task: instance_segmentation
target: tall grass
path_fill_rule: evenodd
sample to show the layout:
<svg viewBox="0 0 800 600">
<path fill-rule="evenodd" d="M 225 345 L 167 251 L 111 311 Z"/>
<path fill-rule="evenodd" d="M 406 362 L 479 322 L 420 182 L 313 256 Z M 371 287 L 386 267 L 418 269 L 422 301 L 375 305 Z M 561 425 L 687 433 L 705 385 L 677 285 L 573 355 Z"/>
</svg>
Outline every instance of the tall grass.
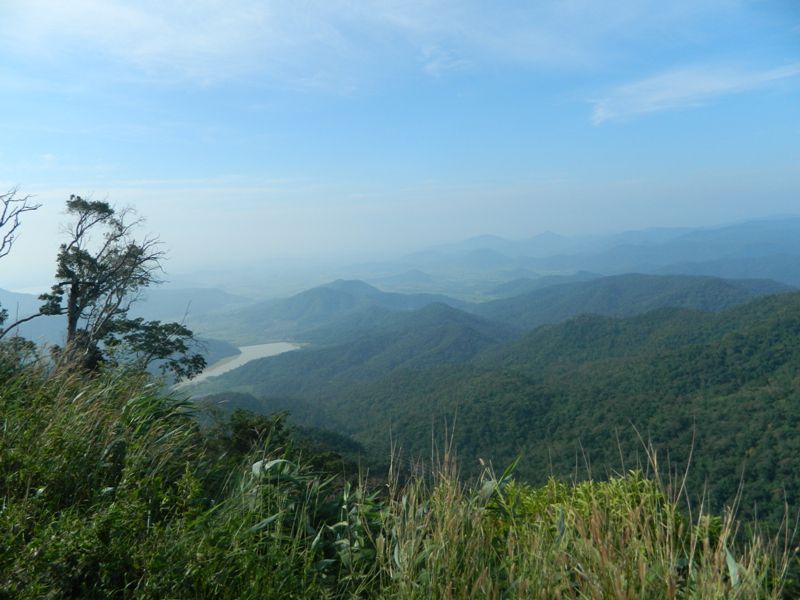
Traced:
<svg viewBox="0 0 800 600">
<path fill-rule="evenodd" d="M 427 478 L 417 477 L 393 494 L 378 543 L 385 592 L 389 597 L 410 598 L 703 598 L 780 598 L 791 552 L 782 539 L 767 540 L 754 534 L 738 544 L 737 525 L 731 512 L 720 518 L 699 512 L 693 522 L 687 517 L 678 498 L 668 498 L 659 482 L 635 471 L 601 482 L 589 481 L 571 485 L 551 479 L 546 485 L 535 488 L 514 482 L 508 472 L 497 478 L 488 469 L 476 486 L 464 486 L 446 461 L 428 486 L 421 484 Z"/>
<path fill-rule="evenodd" d="M 792 553 L 788 545 L 757 535 L 739 533 L 732 512 L 717 518 L 698 509 L 690 515 L 657 477 L 635 471 L 603 481 L 570 485 L 554 480 L 536 489 L 514 481 L 511 468 L 498 476 L 488 467 L 478 482 L 462 482 L 450 453 L 401 481 L 394 473 L 373 490 L 364 482 L 314 471 L 278 428 L 260 430 L 245 453 L 225 444 L 220 432 L 200 428 L 189 404 L 165 396 L 142 374 L 111 371 L 92 376 L 57 372 L 0 358 L 0 598 L 769 598 L 781 598 Z"/>
</svg>

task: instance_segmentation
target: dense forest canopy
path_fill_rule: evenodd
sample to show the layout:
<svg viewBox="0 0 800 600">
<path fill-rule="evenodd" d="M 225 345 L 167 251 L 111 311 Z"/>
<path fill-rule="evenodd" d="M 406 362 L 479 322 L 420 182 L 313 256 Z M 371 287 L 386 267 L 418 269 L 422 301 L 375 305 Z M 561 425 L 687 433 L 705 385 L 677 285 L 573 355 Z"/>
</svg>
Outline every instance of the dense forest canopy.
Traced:
<svg viewBox="0 0 800 600">
<path fill-rule="evenodd" d="M 254 362 L 204 384 L 196 393 L 235 391 L 249 394 L 249 405 L 287 408 L 295 422 L 332 427 L 362 443 L 374 459 L 387 456 L 391 442 L 420 457 L 430 452 L 431 439 L 451 435 L 465 473 L 478 472 L 478 458 L 505 465 L 521 454 L 518 472 L 532 482 L 543 482 L 550 474 L 565 478 L 603 477 L 642 462 L 642 443 L 652 443 L 665 454 L 676 471 L 688 466 L 694 489 L 708 485 L 709 499 L 718 509 L 732 502 L 744 482 L 740 510 L 779 522 L 783 514 L 783 499 L 796 504 L 800 490 L 796 479 L 798 448 L 797 366 L 800 362 L 800 292 L 775 294 L 715 313 L 683 308 L 664 308 L 625 318 L 585 314 L 523 334 L 509 334 L 506 327 L 442 305 L 404 313 L 369 313 L 364 330 L 350 317 L 343 321 L 343 342 L 314 347 Z M 688 297 L 705 308 L 713 305 L 723 308 L 742 301 L 740 290 L 750 285 L 704 280 Z M 685 291 L 685 280 L 677 279 L 673 289 L 672 300 Z M 730 300 L 718 292 L 734 290 Z M 629 280 L 639 293 L 639 279 Z"/>
</svg>

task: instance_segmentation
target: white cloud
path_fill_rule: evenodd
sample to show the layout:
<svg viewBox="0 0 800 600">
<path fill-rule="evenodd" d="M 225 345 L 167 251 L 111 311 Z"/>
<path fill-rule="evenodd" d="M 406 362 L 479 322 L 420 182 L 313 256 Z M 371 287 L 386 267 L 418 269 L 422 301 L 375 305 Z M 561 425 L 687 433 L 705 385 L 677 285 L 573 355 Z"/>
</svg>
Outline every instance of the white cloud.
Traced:
<svg viewBox="0 0 800 600">
<path fill-rule="evenodd" d="M 175 0 L 5 0 L 0 7 L 0 51 L 79 68 L 91 68 L 88 63 L 108 60 L 137 74 L 162 79 L 177 78 L 209 83 L 262 74 L 279 81 L 311 85 L 353 85 L 353 80 L 405 63 L 435 76 L 458 67 L 489 62 L 517 62 L 538 67 L 577 67 L 597 62 L 617 45 L 664 26 L 696 18 L 698 14 L 726 11 L 737 0 L 674 0 L 666 6 L 655 0 L 620 0 L 611 4 L 594 0 L 549 0 L 503 3 L 503 7 L 471 0 Z"/>
<path fill-rule="evenodd" d="M 594 106 L 592 120 L 595 125 L 614 120 L 623 120 L 661 111 L 701 106 L 721 96 L 740 93 L 766 87 L 777 82 L 800 75 L 800 63 L 793 63 L 785 66 L 756 71 L 717 66 L 697 66 L 675 69 L 637 81 L 619 86 L 603 97 L 592 101 Z"/>
</svg>

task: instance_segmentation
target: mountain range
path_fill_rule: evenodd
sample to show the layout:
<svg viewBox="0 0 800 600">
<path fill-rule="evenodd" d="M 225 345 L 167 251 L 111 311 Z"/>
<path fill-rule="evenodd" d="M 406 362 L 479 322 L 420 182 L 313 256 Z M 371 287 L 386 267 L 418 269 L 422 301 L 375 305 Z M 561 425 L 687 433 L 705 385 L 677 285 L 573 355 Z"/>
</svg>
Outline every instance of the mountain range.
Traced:
<svg viewBox="0 0 800 600">
<path fill-rule="evenodd" d="M 518 475 L 534 483 L 553 475 L 562 478 L 599 477 L 643 463 L 644 446 L 650 444 L 665 456 L 664 474 L 674 476 L 692 457 L 688 478 L 696 491 L 709 482 L 706 500 L 718 509 L 734 501 L 742 480 L 741 509 L 776 524 L 784 497 L 795 505 L 800 498 L 800 443 L 795 434 L 800 424 L 797 366 L 800 362 L 800 291 L 800 218 L 782 218 L 704 229 L 653 229 L 603 236 L 570 237 L 547 233 L 518 242 L 488 235 L 415 253 L 400 260 L 353 267 L 346 276 L 288 296 L 257 301 L 218 289 L 152 290 L 135 314 L 164 320 L 183 319 L 207 342 L 209 360 L 238 352 L 236 346 L 286 340 L 301 343 L 302 349 L 255 361 L 188 389 L 202 404 L 222 402 L 226 412 L 238 407 L 258 412 L 288 411 L 296 426 L 327 429 L 337 445 L 362 451 L 364 460 L 377 467 L 389 457 L 391 447 L 401 447 L 412 460 L 430 454 L 432 441 L 448 435 L 466 477 L 479 472 L 479 458 L 502 467 L 522 455 Z M 64 324 L 48 316 L 28 323 L 24 335 L 57 343 Z M 0 291 L 0 303 L 14 315 L 38 309 L 36 297 Z"/>
<path fill-rule="evenodd" d="M 800 362 L 800 292 L 785 292 L 766 296 L 716 312 L 664 307 L 625 318 L 582 314 L 558 324 L 541 326 L 523 335 L 492 335 L 492 322 L 440 304 L 401 315 L 406 323 L 394 322 L 340 345 L 306 349 L 254 362 L 203 385 L 196 393 L 234 391 L 247 395 L 249 406 L 290 406 L 296 398 L 301 424 L 329 427 L 354 438 L 373 458 L 389 456 L 390 440 L 413 457 L 429 453 L 432 438 L 442 437 L 446 426 L 466 475 L 478 471 L 478 457 L 502 466 L 522 454 L 519 474 L 530 481 L 542 481 L 552 474 L 562 477 L 600 476 L 644 462 L 644 442 L 650 442 L 672 461 L 672 469 L 683 468 L 691 455 L 690 480 L 699 490 L 709 480 L 708 501 L 718 507 L 733 501 L 743 476 L 742 510 L 774 521 L 779 518 L 782 494 L 792 501 L 799 499 L 800 481 L 792 474 L 800 468 L 800 443 L 792 433 L 800 423 L 800 401 L 796 367 Z"/>
<path fill-rule="evenodd" d="M 551 276 L 569 276 L 585 271 L 607 276 L 634 272 L 654 274 L 690 274 L 734 278 L 768 278 L 790 285 L 800 285 L 800 217 L 786 216 L 707 228 L 663 228 L 636 230 L 609 235 L 565 236 L 548 232 L 524 240 L 511 240 L 495 236 L 484 235 L 414 253 L 393 261 L 355 265 L 348 271 L 348 276 L 360 278 L 389 290 L 444 293 L 468 300 L 483 300 L 492 297 L 493 289 L 515 278 L 537 278 Z M 428 283 L 404 281 L 400 274 L 409 273 L 425 273 Z"/>
<path fill-rule="evenodd" d="M 330 283 L 310 289 L 290 297 L 261 302 L 220 316 L 200 330 L 206 335 L 223 338 L 242 344 L 253 344 L 274 341 L 305 341 L 312 331 L 334 324 L 338 320 L 356 315 L 364 309 L 384 308 L 398 311 L 415 309 L 436 303 L 441 303 L 456 307 L 466 306 L 465 302 L 439 294 L 405 294 L 385 292 L 358 280 L 337 280 Z"/>
<path fill-rule="evenodd" d="M 506 330 L 521 332 L 541 324 L 557 322 L 584 312 L 622 316 L 666 306 L 693 308 L 700 310 L 720 310 L 758 296 L 793 289 L 788 285 L 768 280 L 724 280 L 719 278 L 698 276 L 661 276 L 637 274 L 604 277 L 582 272 L 572 276 L 554 276 L 531 280 L 513 280 L 506 290 L 516 287 L 527 292 L 510 297 L 481 303 L 468 302 L 440 294 L 405 294 L 386 292 L 359 280 L 339 280 L 310 289 L 290 297 L 258 303 L 216 316 L 198 329 L 203 335 L 226 339 L 243 345 L 279 341 L 331 343 L 385 327 L 394 314 L 418 309 L 434 304 L 442 304 L 504 325 Z"/>
</svg>

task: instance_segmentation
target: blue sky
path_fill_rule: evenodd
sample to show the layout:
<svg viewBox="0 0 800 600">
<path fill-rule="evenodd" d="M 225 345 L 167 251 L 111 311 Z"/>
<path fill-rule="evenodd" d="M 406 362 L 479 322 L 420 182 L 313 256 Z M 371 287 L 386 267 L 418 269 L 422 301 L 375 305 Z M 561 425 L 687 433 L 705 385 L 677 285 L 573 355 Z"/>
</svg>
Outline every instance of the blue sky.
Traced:
<svg viewBox="0 0 800 600">
<path fill-rule="evenodd" d="M 648 226 L 707 225 L 800 210 L 800 2 L 760 0 L 563 0 L 475 2 L 470 0 L 298 1 L 4 0 L 0 5 L 0 190 L 15 186 L 38 197 L 44 208 L 28 217 L 15 252 L 0 265 L 0 287 L 30 286 L 50 275 L 64 200 L 73 192 L 135 207 L 170 248 L 172 271 L 222 266 L 249 258 L 377 256 L 484 233 L 521 238 L 549 229 L 565 233 L 601 232 Z"/>
</svg>

